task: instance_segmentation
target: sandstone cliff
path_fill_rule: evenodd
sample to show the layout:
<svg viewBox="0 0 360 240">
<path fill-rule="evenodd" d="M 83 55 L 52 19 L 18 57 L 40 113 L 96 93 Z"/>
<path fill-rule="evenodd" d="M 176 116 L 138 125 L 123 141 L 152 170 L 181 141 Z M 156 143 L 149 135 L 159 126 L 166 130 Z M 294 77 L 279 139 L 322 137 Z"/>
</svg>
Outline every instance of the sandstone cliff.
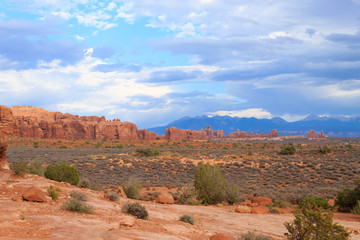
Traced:
<svg viewBox="0 0 360 240">
<path fill-rule="evenodd" d="M 67 113 L 63 114 L 59 112 L 49 112 L 42 108 L 26 106 L 15 106 L 11 108 L 13 116 L 19 129 L 17 134 L 16 130 L 11 136 L 31 137 L 38 138 L 56 138 L 63 139 L 67 138 L 76 139 L 102 139 L 106 138 L 121 139 L 143 139 L 154 140 L 157 136 L 155 133 L 144 130 L 138 130 L 135 124 L 128 122 L 122 122 L 118 119 L 111 120 L 107 120 L 103 117 L 92 116 L 86 117 L 87 116 L 81 117 Z"/>
</svg>

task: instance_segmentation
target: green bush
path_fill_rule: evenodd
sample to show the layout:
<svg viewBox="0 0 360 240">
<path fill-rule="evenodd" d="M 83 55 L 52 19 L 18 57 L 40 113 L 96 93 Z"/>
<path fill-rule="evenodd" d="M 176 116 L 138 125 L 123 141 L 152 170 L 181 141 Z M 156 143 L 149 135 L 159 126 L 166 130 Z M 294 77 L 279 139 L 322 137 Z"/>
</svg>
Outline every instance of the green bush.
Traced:
<svg viewBox="0 0 360 240">
<path fill-rule="evenodd" d="M 221 171 L 219 167 L 216 165 L 213 166 L 208 163 L 204 165 L 201 161 L 196 167 L 195 176 L 195 182 L 194 186 L 197 193 L 198 199 L 202 200 L 204 203 L 211 204 L 215 204 L 220 203 L 223 201 L 227 184 L 226 180 Z"/>
<path fill-rule="evenodd" d="M 353 214 L 360 215 L 360 200 L 358 200 L 356 205 L 353 207 L 351 211 Z"/>
<path fill-rule="evenodd" d="M 107 193 L 107 198 L 111 201 L 118 201 L 119 199 L 119 195 L 114 192 L 109 192 L 111 193 Z"/>
<path fill-rule="evenodd" d="M 39 142 L 35 141 L 34 143 L 33 141 L 33 146 L 34 148 L 38 148 L 39 146 Z"/>
<path fill-rule="evenodd" d="M 59 147 L 61 148 L 59 149 L 67 149 L 67 146 L 63 145 Z"/>
<path fill-rule="evenodd" d="M 296 153 L 296 149 L 294 145 L 291 143 L 287 143 L 289 144 L 285 144 L 281 146 L 281 149 L 280 154 L 285 155 L 292 155 Z"/>
<path fill-rule="evenodd" d="M 83 213 L 87 214 L 92 212 L 93 211 L 93 207 L 77 199 L 73 199 L 69 200 L 62 205 L 62 208 L 66 210 L 74 212 Z"/>
<path fill-rule="evenodd" d="M 140 219 L 147 219 L 148 217 L 148 213 L 145 207 L 138 203 L 126 203 L 122 208 L 122 212 L 130 214 Z"/>
<path fill-rule="evenodd" d="M 70 195 L 73 199 L 76 199 L 80 201 L 88 201 L 88 199 L 87 195 L 79 191 L 73 191 L 75 192 L 71 192 Z"/>
<path fill-rule="evenodd" d="M 134 179 L 129 179 L 128 181 L 122 184 L 122 187 L 127 197 L 133 199 L 139 199 L 140 197 L 140 187 Z"/>
<path fill-rule="evenodd" d="M 355 206 L 360 199 L 360 178 L 355 182 L 355 186 L 352 190 L 347 188 L 340 192 L 338 192 L 335 202 L 335 204 L 339 206 L 339 210 L 348 212 L 355 207 Z"/>
<path fill-rule="evenodd" d="M 36 157 L 35 159 L 34 157 L 34 161 L 33 159 L 28 166 L 28 169 L 29 173 L 38 175 L 39 176 L 44 176 L 45 167 L 41 165 L 43 164 L 42 163 L 40 159 L 38 158 L 40 157 Z"/>
<path fill-rule="evenodd" d="M 56 201 L 58 198 L 59 197 L 58 192 L 62 191 L 60 189 L 60 188 L 55 187 L 51 185 L 47 190 L 47 191 L 49 195 L 52 199 L 52 200 Z"/>
<path fill-rule="evenodd" d="M 324 202 L 326 200 L 315 197 L 309 196 L 305 198 L 294 212 L 295 219 L 292 223 L 287 222 L 284 224 L 288 231 L 285 235 L 289 240 L 306 240 L 319 239 L 330 240 L 334 239 L 339 240 L 345 240 L 349 239 L 350 233 L 342 226 L 332 222 L 333 213 Z"/>
<path fill-rule="evenodd" d="M 78 187 L 83 188 L 90 188 L 91 186 L 91 182 L 88 180 L 84 179 L 80 181 L 78 185 Z"/>
<path fill-rule="evenodd" d="M 185 214 L 181 216 L 180 215 L 179 221 L 180 221 L 191 224 L 192 226 L 194 223 L 194 217 L 191 215 Z"/>
<path fill-rule="evenodd" d="M 135 150 L 136 154 L 136 155 L 140 156 L 144 156 L 147 157 L 159 155 L 160 153 L 157 149 L 149 148 L 139 148 Z"/>
<path fill-rule="evenodd" d="M 227 183 L 225 193 L 225 200 L 231 205 L 232 205 L 240 200 L 239 195 L 239 190 L 237 185 Z"/>
<path fill-rule="evenodd" d="M 193 200 L 195 196 L 196 198 L 196 194 L 195 189 L 193 185 L 183 185 L 185 186 L 181 186 L 178 190 L 179 196 L 179 203 L 182 204 L 193 204 L 192 200 Z"/>
<path fill-rule="evenodd" d="M 260 233 L 256 233 L 255 231 L 248 231 L 248 232 L 241 234 L 238 238 L 237 236 L 237 240 L 270 240 L 272 239 L 268 236 L 264 235 Z"/>
<path fill-rule="evenodd" d="M 321 146 L 323 147 L 319 147 L 319 152 L 322 154 L 327 154 L 331 152 L 332 151 L 331 148 L 330 148 L 326 146 Z"/>
<path fill-rule="evenodd" d="M 304 198 L 299 205 L 300 208 L 312 208 L 310 209 L 317 208 L 321 208 L 325 210 L 329 209 L 331 208 L 327 201 L 323 198 L 310 195 Z"/>
<path fill-rule="evenodd" d="M 23 176 L 24 174 L 28 172 L 27 165 L 27 163 L 23 161 L 19 161 L 21 162 L 18 162 L 11 164 L 11 170 L 13 170 L 15 174 L 15 175 L 19 176 Z"/>
<path fill-rule="evenodd" d="M 76 168 L 70 166 L 69 163 L 63 161 L 58 163 L 54 166 L 50 165 L 46 168 L 46 170 L 44 174 L 46 178 L 60 182 L 66 182 L 76 186 L 78 184 L 80 177 Z"/>
</svg>

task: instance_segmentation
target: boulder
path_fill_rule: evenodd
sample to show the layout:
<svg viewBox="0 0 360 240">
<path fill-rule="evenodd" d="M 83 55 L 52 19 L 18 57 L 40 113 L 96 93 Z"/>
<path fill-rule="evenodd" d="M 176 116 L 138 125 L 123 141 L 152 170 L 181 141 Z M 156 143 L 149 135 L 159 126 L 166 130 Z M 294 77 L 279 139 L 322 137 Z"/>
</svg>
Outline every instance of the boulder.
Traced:
<svg viewBox="0 0 360 240">
<path fill-rule="evenodd" d="M 46 194 L 41 190 L 34 186 L 28 189 L 22 194 L 22 198 L 25 200 L 35 202 L 45 202 L 47 201 L 46 196 Z"/>
<path fill-rule="evenodd" d="M 265 197 L 253 197 L 251 201 L 253 202 L 251 203 L 257 203 L 259 207 L 260 206 L 265 206 L 272 202 L 272 199 Z"/>
<path fill-rule="evenodd" d="M 134 226 L 136 222 L 136 221 L 135 217 L 129 216 L 122 216 L 119 221 L 119 227 L 123 226 L 130 227 Z"/>
<path fill-rule="evenodd" d="M 214 235 L 210 237 L 210 240 L 235 240 L 232 236 L 227 234 L 220 233 L 215 235 Z"/>
<path fill-rule="evenodd" d="M 246 206 L 238 206 L 235 208 L 235 212 L 240 213 L 251 213 L 252 209 L 250 207 Z"/>
<path fill-rule="evenodd" d="M 174 203 L 174 199 L 172 195 L 168 193 L 161 193 L 160 195 L 156 197 L 156 201 L 157 203 L 168 204 L 172 204 Z"/>
<path fill-rule="evenodd" d="M 252 208 L 252 209 L 251 213 L 254 214 L 264 214 L 268 212 L 269 210 L 269 208 L 264 206 L 258 206 L 260 207 L 256 207 Z"/>
</svg>

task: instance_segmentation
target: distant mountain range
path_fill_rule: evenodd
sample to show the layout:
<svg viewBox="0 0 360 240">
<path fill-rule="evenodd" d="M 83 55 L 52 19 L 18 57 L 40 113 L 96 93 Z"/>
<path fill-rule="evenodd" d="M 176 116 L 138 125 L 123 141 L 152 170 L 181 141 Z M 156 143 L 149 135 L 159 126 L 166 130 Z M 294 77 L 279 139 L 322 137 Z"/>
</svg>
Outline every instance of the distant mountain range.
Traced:
<svg viewBox="0 0 360 240">
<path fill-rule="evenodd" d="M 318 132 L 322 130 L 330 137 L 360 137 L 360 117 L 345 117 L 341 116 L 329 117 L 323 117 L 316 115 L 310 115 L 301 120 L 293 122 L 289 122 L 279 117 L 277 117 L 270 119 L 244 118 L 225 116 L 215 116 L 211 117 L 207 116 L 187 117 L 177 120 L 165 126 L 161 126 L 147 129 L 153 131 L 159 135 L 166 133 L 165 129 L 171 127 L 175 127 L 179 129 L 188 129 L 197 130 L 204 129 L 210 125 L 213 130 L 223 130 L 226 135 L 237 130 L 258 133 L 265 132 L 263 133 L 268 133 L 273 129 L 277 129 L 279 135 L 306 136 L 311 128 Z"/>
</svg>

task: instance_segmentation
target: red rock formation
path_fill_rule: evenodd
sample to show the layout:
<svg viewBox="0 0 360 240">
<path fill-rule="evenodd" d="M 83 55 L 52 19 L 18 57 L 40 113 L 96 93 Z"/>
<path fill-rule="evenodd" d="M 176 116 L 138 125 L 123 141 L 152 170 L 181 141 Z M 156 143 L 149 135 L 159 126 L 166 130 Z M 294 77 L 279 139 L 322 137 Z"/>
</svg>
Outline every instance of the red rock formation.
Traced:
<svg viewBox="0 0 360 240">
<path fill-rule="evenodd" d="M 327 137 L 325 134 L 324 136 L 323 129 L 320 133 L 319 131 L 318 137 L 315 131 L 314 130 L 310 130 L 308 134 L 308 139 L 326 139 Z"/>
<path fill-rule="evenodd" d="M 311 139 L 316 139 L 317 137 L 316 132 L 312 129 L 311 129 L 308 134 L 308 138 Z"/>
<path fill-rule="evenodd" d="M 267 138 L 278 137 L 278 134 L 276 129 L 272 130 L 269 134 L 260 133 L 262 134 L 254 134 L 252 131 L 249 135 L 248 133 L 244 131 L 240 132 L 240 131 L 238 128 L 237 131 L 229 134 L 229 138 Z"/>
<path fill-rule="evenodd" d="M 9 166 L 7 161 L 6 154 L 7 145 L 6 140 L 0 128 L 0 170 L 3 169 L 9 169 Z"/>
<path fill-rule="evenodd" d="M 12 113 L 18 127 L 19 133 L 14 132 L 11 136 L 17 136 L 35 138 L 39 138 L 41 137 L 48 138 L 67 139 L 65 138 L 78 139 L 102 139 L 106 138 L 121 139 L 140 139 L 151 140 L 156 139 L 157 135 L 153 132 L 149 132 L 146 130 L 138 130 L 135 124 L 128 122 L 121 122 L 118 118 L 110 121 L 104 117 L 90 116 L 81 117 L 67 113 L 63 114 L 59 112 L 49 112 L 42 108 L 25 106 L 16 106 L 12 108 Z"/>
<path fill-rule="evenodd" d="M 2 105 L 0 105 L 0 128 L 4 135 L 7 136 L 19 136 L 19 129 L 13 116 L 11 109 L 6 106 Z"/>
<path fill-rule="evenodd" d="M 200 131 L 190 130 L 182 129 L 178 129 L 175 127 L 171 127 L 168 129 L 166 129 L 165 139 L 170 140 L 174 140 L 178 141 L 183 140 L 206 140 L 207 138 L 206 132 L 204 130 Z"/>
</svg>

